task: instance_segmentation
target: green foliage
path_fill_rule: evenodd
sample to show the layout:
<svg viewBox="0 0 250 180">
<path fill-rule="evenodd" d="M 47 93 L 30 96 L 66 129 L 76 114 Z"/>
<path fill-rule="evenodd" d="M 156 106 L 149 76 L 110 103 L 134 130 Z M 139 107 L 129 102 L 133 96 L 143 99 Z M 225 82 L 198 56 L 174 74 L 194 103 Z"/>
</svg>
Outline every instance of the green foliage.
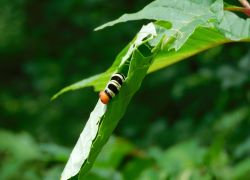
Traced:
<svg viewBox="0 0 250 180">
<path fill-rule="evenodd" d="M 108 104 L 107 110 L 105 114 L 102 119 L 101 124 L 99 128 L 97 137 L 93 143 L 92 147 L 94 150 L 90 152 L 89 158 L 83 167 L 80 173 L 80 178 L 86 174 L 92 166 L 97 156 L 104 145 L 108 140 L 119 121 L 123 116 L 132 97 L 139 89 L 142 81 L 146 75 L 148 69 L 152 62 L 153 56 L 144 57 L 138 49 L 132 55 L 128 73 L 125 84 L 115 99 Z"/>
<path fill-rule="evenodd" d="M 98 156 L 91 170 L 86 176 L 90 179 L 193 179 L 248 179 L 250 150 L 249 135 L 250 122 L 249 117 L 249 107 L 250 97 L 249 86 L 250 48 L 249 43 L 222 44 L 229 41 L 224 35 L 231 39 L 236 40 L 247 35 L 249 20 L 242 14 L 238 13 L 241 19 L 233 13 L 224 11 L 223 27 L 219 32 L 213 28 L 199 26 L 178 51 L 163 49 L 156 57 L 148 72 L 154 72 L 145 78 L 141 86 L 141 90 L 137 92 L 127 108 L 126 113 L 115 130 L 114 135 L 104 147 Z M 73 147 L 97 98 L 97 94 L 90 89 L 68 93 L 64 97 L 50 103 L 49 100 L 52 94 L 62 87 L 84 77 L 88 77 L 106 70 L 116 55 L 133 37 L 144 22 L 139 22 L 122 24 L 113 28 L 93 33 L 92 29 L 98 25 L 115 18 L 125 12 L 134 12 L 146 5 L 150 1 L 116 1 L 111 3 L 107 0 L 89 1 L 60 1 L 56 0 L 36 2 L 26 1 L 5 1 L 0 2 L 1 6 L 0 29 L 1 34 L 0 51 L 1 66 L 0 77 L 0 128 L 0 179 L 58 179 Z M 95 81 L 89 80 L 88 88 L 94 84 L 97 91 L 103 88 L 114 70 L 114 68 L 106 78 L 103 73 L 97 76 Z M 172 22 L 162 23 L 161 21 L 158 25 L 168 30 L 172 28 Z M 233 1 L 227 0 L 231 4 L 240 5 Z M 189 60 L 178 63 L 174 63 L 187 58 Z M 232 23 L 229 27 L 225 22 Z M 213 1 L 205 1 L 209 4 Z M 84 87 L 81 85 L 74 88 Z M 175 64 L 166 68 L 170 64 Z"/>
<path fill-rule="evenodd" d="M 250 42 L 250 19 L 243 20 L 234 14 L 223 10 L 223 2 L 219 0 L 214 3 L 210 2 L 210 7 L 206 4 L 195 3 L 187 0 L 182 2 L 164 1 L 158 0 L 150 4 L 141 11 L 137 13 L 129 15 L 125 15 L 118 19 L 101 26 L 99 29 L 114 25 L 121 22 L 125 22 L 130 20 L 151 19 L 160 21 L 161 23 L 164 19 L 168 25 L 168 20 L 172 25 L 170 29 L 167 24 L 165 27 L 160 25 L 156 22 L 159 26 L 160 30 L 158 38 L 164 37 L 164 45 L 161 50 L 156 56 L 153 63 L 150 67 L 149 72 L 152 72 L 165 67 L 210 48 L 226 43 L 237 41 L 243 41 Z M 51 98 L 54 99 L 60 95 L 68 91 L 84 88 L 93 85 L 98 92 L 104 88 L 112 73 L 117 69 L 118 63 L 115 61 L 113 65 L 105 72 L 99 75 L 94 76 L 76 83 L 63 89 Z M 117 59 L 124 55 L 130 44 L 118 55 Z M 171 13 L 163 13 L 170 8 L 176 10 Z M 210 16 L 203 16 L 198 13 L 208 14 L 206 11 L 212 12 Z M 193 22 L 193 19 L 198 19 L 198 22 Z M 176 50 L 171 50 L 173 45 Z M 200 9 L 197 12 L 193 9 Z M 186 6 L 182 5 L 186 3 L 188 4 Z M 188 14 L 192 14 L 192 16 L 188 16 Z M 179 16 L 184 19 L 179 19 Z M 182 21 L 181 26 L 179 21 Z M 181 6 L 181 9 L 177 6 Z"/>
<path fill-rule="evenodd" d="M 34 140 L 30 135 L 26 133 L 14 134 L 7 131 L 0 130 L 0 152 L 1 156 L 0 173 L 0 179 L 28 179 L 26 180 L 39 179 L 42 175 L 46 179 L 59 179 L 59 174 L 62 170 L 62 165 L 57 165 L 52 168 L 48 170 L 47 169 L 50 163 L 57 162 L 64 162 L 69 154 L 70 151 L 68 149 L 58 146 L 54 144 L 37 144 Z M 45 170 L 44 172 L 40 171 L 41 167 Z"/>
<path fill-rule="evenodd" d="M 182 58 L 196 53 L 211 47 L 227 42 L 239 40 L 246 41 L 250 41 L 250 36 L 249 31 L 244 27 L 250 27 L 250 21 L 238 18 L 237 16 L 231 13 L 224 12 L 223 7 L 223 1 L 219 0 L 212 2 L 203 1 L 199 3 L 187 0 L 182 2 L 176 1 L 168 1 L 156 0 L 137 13 L 131 14 L 126 14 L 116 20 L 103 25 L 96 30 L 102 29 L 108 26 L 112 26 L 118 23 L 134 20 L 146 19 L 160 21 L 155 23 L 155 27 L 157 30 L 157 36 L 148 43 L 152 46 L 157 46 L 159 49 L 153 59 L 153 62 L 157 63 L 158 69 L 165 67 L 164 65 L 168 65 L 173 64 L 167 60 L 168 55 L 173 47 L 172 53 L 177 56 L 177 60 L 182 60 Z M 123 94 L 123 89 L 130 85 L 130 72 L 128 73 L 125 87 L 121 89 L 121 92 L 114 102 L 121 101 L 112 108 L 112 101 L 102 119 L 100 127 L 92 146 L 89 156 L 83 165 L 80 174 L 79 179 L 83 179 L 86 173 L 91 167 L 102 147 L 106 142 L 124 113 L 129 102 L 134 93 L 139 89 L 132 86 L 131 85 L 130 90 L 134 89 L 134 92 L 126 92 Z M 129 48 L 127 48 L 133 44 L 129 44 L 118 56 L 116 60 L 107 72 L 82 81 L 67 87 L 54 96 L 53 99 L 65 92 L 92 85 L 97 89 L 96 84 L 99 86 L 100 82 L 104 80 L 103 78 L 110 77 L 110 69 L 114 72 L 118 70 L 120 60 L 124 57 Z M 196 29 L 202 32 L 202 28 L 208 31 L 198 38 L 205 39 L 205 48 L 201 47 L 197 48 L 193 45 L 200 46 L 200 41 L 195 37 L 191 47 L 192 51 L 188 50 L 184 56 L 179 56 L 178 51 L 186 43 L 189 37 L 193 34 Z M 133 68 L 132 63 L 143 62 L 146 67 L 146 73 L 151 64 L 145 64 L 147 61 L 143 60 L 143 57 L 136 57 L 137 50 L 135 50 L 130 61 L 131 65 L 129 68 L 129 72 Z M 140 85 L 142 79 L 138 76 L 133 80 L 135 85 Z M 161 60 L 157 59 L 157 54 L 161 54 Z M 232 124 L 229 122 L 224 123 L 227 125 Z M 236 26 L 241 28 L 234 29 L 235 25 Z M 68 171 L 68 167 L 66 165 L 66 171 Z M 212 37 L 211 33 L 216 35 Z M 140 69 L 140 66 L 134 68 Z M 107 78 L 104 84 L 107 84 Z M 106 115 L 112 112 L 110 116 Z M 88 131 L 88 129 L 84 129 L 83 131 Z M 110 118 L 112 121 L 106 120 Z M 106 127 L 109 131 L 105 131 Z M 234 21 L 230 21 L 232 18 Z M 84 148 L 90 148 L 86 146 Z M 170 13 L 165 13 L 167 11 Z"/>
<path fill-rule="evenodd" d="M 151 3 L 142 10 L 136 13 L 132 14 L 126 14 L 114 21 L 108 23 L 96 29 L 97 30 L 103 29 L 108 26 L 112 26 L 118 23 L 130 21 L 135 20 L 139 20 L 143 19 L 163 21 L 169 22 L 171 24 L 171 28 L 167 28 L 164 33 L 167 37 L 166 41 L 172 38 L 176 39 L 173 44 L 169 44 L 170 48 L 177 50 L 182 46 L 197 27 L 202 26 L 210 26 L 210 21 L 215 21 L 219 22 L 222 17 L 223 5 L 223 0 L 218 0 L 214 2 L 210 1 L 202 1 L 198 2 L 187 0 L 183 1 L 173 0 L 175 1 L 156 0 Z"/>
</svg>

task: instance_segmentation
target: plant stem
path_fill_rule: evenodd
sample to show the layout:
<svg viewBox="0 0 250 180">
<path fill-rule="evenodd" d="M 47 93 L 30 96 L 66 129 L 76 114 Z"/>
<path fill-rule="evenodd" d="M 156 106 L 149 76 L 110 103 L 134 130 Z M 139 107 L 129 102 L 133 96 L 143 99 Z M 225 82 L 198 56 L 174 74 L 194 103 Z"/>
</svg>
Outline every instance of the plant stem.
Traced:
<svg viewBox="0 0 250 180">
<path fill-rule="evenodd" d="M 250 5 L 248 1 L 246 0 L 239 0 L 240 3 L 244 6 L 244 10 L 243 11 L 246 15 L 250 16 Z"/>
<path fill-rule="evenodd" d="M 248 1 L 246 0 L 239 0 L 239 1 L 245 8 L 250 9 L 250 5 Z"/>
</svg>

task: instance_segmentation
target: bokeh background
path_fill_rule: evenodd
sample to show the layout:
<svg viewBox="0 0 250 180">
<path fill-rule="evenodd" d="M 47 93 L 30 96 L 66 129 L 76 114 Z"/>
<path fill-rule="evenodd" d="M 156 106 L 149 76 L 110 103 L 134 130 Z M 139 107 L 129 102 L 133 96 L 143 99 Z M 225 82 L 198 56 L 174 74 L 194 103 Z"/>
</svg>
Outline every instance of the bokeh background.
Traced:
<svg viewBox="0 0 250 180">
<path fill-rule="evenodd" d="M 93 32 L 94 28 L 127 12 L 134 12 L 139 10 L 151 1 L 147 0 L 118 0 L 114 1 L 104 0 L 46 0 L 42 1 L 22 0 L 0 0 L 0 137 L 0 180 L 49 180 L 58 179 L 72 149 L 86 121 L 98 98 L 98 93 L 89 88 L 68 93 L 54 101 L 50 101 L 51 96 L 63 87 L 80 80 L 104 71 L 110 66 L 118 53 L 134 36 L 144 22 L 130 22 L 97 32 Z M 124 117 L 120 122 L 111 139 L 99 156 L 97 161 L 89 174 L 88 179 L 100 180 L 121 179 L 228 179 L 247 179 L 250 173 L 250 43 L 234 43 L 214 48 L 198 55 L 147 76 L 140 90 L 132 100 Z"/>
</svg>

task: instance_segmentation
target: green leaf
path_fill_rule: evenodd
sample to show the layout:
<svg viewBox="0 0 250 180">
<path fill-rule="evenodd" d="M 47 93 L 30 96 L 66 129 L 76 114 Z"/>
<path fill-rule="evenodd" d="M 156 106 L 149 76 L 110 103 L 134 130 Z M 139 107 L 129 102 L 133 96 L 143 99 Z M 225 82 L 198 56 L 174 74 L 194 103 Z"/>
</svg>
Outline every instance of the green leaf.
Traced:
<svg viewBox="0 0 250 180">
<path fill-rule="evenodd" d="M 125 83 L 121 89 L 118 95 L 108 104 L 106 112 L 102 119 L 98 134 L 92 145 L 92 148 L 86 163 L 82 167 L 79 177 L 81 180 L 92 166 L 95 160 L 101 149 L 106 143 L 120 119 L 122 118 L 131 99 L 136 92 L 140 87 L 142 81 L 146 75 L 148 69 L 152 62 L 153 56 L 144 57 L 139 50 L 135 50 L 132 56 L 128 74 L 127 78 Z"/>
<path fill-rule="evenodd" d="M 214 18 L 216 17 L 219 22 L 214 24 L 215 27 L 202 27 L 197 24 L 193 31 L 189 33 L 187 41 L 183 41 L 183 37 L 178 37 L 174 32 L 176 28 L 170 25 L 177 24 L 178 25 L 179 20 L 170 13 L 163 13 L 161 18 L 154 18 L 161 21 L 155 23 L 155 26 L 161 29 L 156 38 L 167 37 L 164 41 L 168 41 L 172 38 L 177 38 L 182 44 L 177 51 L 173 50 L 169 50 L 169 46 L 170 42 L 166 43 L 156 56 L 152 65 L 149 69 L 148 73 L 164 68 L 172 64 L 201 52 L 207 49 L 226 43 L 238 41 L 246 42 L 250 42 L 250 19 L 244 19 L 240 18 L 233 13 L 227 11 L 223 11 L 221 1 L 217 1 L 213 5 L 211 1 L 189 2 L 191 1 L 187 0 L 186 1 L 185 11 L 180 12 L 181 4 L 177 2 L 177 6 L 170 6 L 173 1 L 156 1 L 147 6 L 141 11 L 135 14 L 122 16 L 125 19 L 121 18 L 115 21 L 103 25 L 103 28 L 110 25 L 120 22 L 124 22 L 127 17 L 130 17 L 126 20 L 137 20 L 146 18 L 150 19 L 154 19 L 147 16 L 157 16 L 149 13 L 146 11 L 155 12 L 157 8 L 170 8 L 172 13 L 175 8 L 179 13 L 191 13 L 190 10 L 192 10 L 192 14 L 197 18 L 196 16 L 200 17 L 202 12 L 200 10 L 196 12 L 193 8 L 199 5 L 207 10 L 215 12 L 217 13 L 210 16 Z M 102 90 L 105 86 L 111 75 L 117 68 L 120 63 L 122 58 L 126 53 L 131 45 L 135 40 L 135 39 L 125 47 L 119 54 L 111 67 L 105 72 L 80 81 L 63 89 L 51 98 L 54 99 L 66 92 L 83 88 L 93 86 L 97 92 L 98 91 Z M 206 8 L 210 4 L 210 9 Z M 160 20 L 165 18 L 169 20 Z M 180 18 L 186 18 L 185 16 Z M 193 24 L 193 21 L 189 22 Z"/>
<path fill-rule="evenodd" d="M 152 23 L 147 24 L 149 25 L 144 26 L 135 38 L 119 53 L 111 67 L 105 72 L 80 81 L 69 86 L 64 88 L 56 94 L 50 99 L 54 100 L 55 99 L 66 92 L 75 90 L 91 86 L 94 86 L 95 90 L 98 91 L 102 90 L 106 85 L 111 75 L 117 70 L 124 59 L 129 58 L 134 49 L 138 47 L 139 44 L 143 42 L 143 40 L 147 35 L 148 32 L 149 34 L 150 28 L 156 29 L 155 28 Z M 152 37 L 150 39 L 154 37 L 152 35 Z M 160 38 L 159 41 L 161 40 Z"/>
<path fill-rule="evenodd" d="M 165 33 L 167 38 L 166 42 L 167 41 L 173 38 L 176 39 L 172 44 L 170 48 L 177 50 L 184 44 L 190 35 L 194 32 L 197 27 L 204 26 L 211 26 L 210 22 L 215 21 L 219 21 L 222 16 L 223 8 L 223 0 L 218 0 L 214 2 L 210 0 L 202 1 L 185 0 L 185 1 L 174 0 L 170 1 L 162 0 L 156 0 L 148 5 L 143 9 L 137 13 L 129 14 L 125 14 L 116 20 L 107 23 L 95 29 L 95 30 L 99 30 L 109 26 L 112 26 L 118 23 L 136 20 L 146 19 L 150 20 L 163 21 L 169 22 L 172 25 L 170 29 L 166 29 Z"/>
<path fill-rule="evenodd" d="M 97 87 L 100 87 L 102 89 L 105 85 L 106 81 L 107 82 L 110 75 L 111 74 L 107 72 L 105 73 L 99 74 L 88 78 L 78 82 L 66 87 L 61 90 L 50 99 L 53 100 L 55 99 L 66 92 L 71 91 L 72 91 L 83 88 L 93 86 L 97 89 L 100 89 Z"/>
<path fill-rule="evenodd" d="M 184 45 L 177 51 L 173 50 L 169 50 L 166 44 L 162 49 L 156 56 L 153 63 L 149 68 L 148 73 L 150 73 L 166 67 L 173 64 L 192 56 L 206 50 L 226 43 L 238 41 L 245 42 L 250 42 L 250 20 L 248 19 L 244 20 L 229 12 L 225 12 L 222 22 L 217 26 L 221 28 L 220 29 L 201 27 L 197 28 Z M 97 92 L 98 91 L 102 90 L 105 86 L 109 79 L 109 78 L 118 66 L 122 58 L 126 53 L 129 47 L 133 42 L 133 41 L 120 52 L 113 64 L 106 72 L 96 75 L 73 84 L 63 89 L 51 98 L 55 99 L 66 92 L 75 90 L 91 86 L 93 86 Z M 230 17 L 234 17 L 234 22 L 229 25 L 225 22 L 230 22 Z M 246 25 L 237 26 L 239 22 Z M 235 27 L 242 27 L 240 28 L 233 28 Z"/>
<path fill-rule="evenodd" d="M 168 50 L 168 48 L 163 48 L 156 56 L 154 62 L 150 68 L 148 73 L 150 73 L 166 67 L 173 64 L 192 56 L 208 49 L 231 41 L 226 38 L 219 32 L 218 31 L 211 28 L 203 28 L 201 27 L 196 29 L 194 33 L 190 36 L 188 40 L 178 51 L 172 50 Z"/>
<path fill-rule="evenodd" d="M 231 12 L 225 11 L 223 18 L 218 27 L 219 30 L 229 39 L 233 41 L 237 41 L 244 40 L 249 41 L 250 37 L 250 20 L 249 18 L 245 20 L 245 19 L 240 18 L 235 14 Z"/>
<path fill-rule="evenodd" d="M 231 42 L 239 41 L 244 42 L 250 42 L 250 19 L 244 19 L 240 18 L 233 13 L 225 11 L 222 19 L 220 23 L 216 25 L 217 29 L 216 28 L 202 27 L 197 28 L 194 33 L 190 36 L 188 40 L 178 51 L 170 50 L 166 46 L 158 53 L 152 65 L 149 70 L 149 73 L 160 69 L 168 66 L 182 60 L 199 53 L 203 51 L 217 46 L 223 44 Z"/>
<path fill-rule="evenodd" d="M 117 62 L 120 62 L 116 70 L 123 73 L 127 78 L 122 87 L 119 94 L 110 102 L 108 106 L 101 103 L 100 99 L 96 106 L 90 115 L 89 119 L 82 132 L 77 142 L 63 171 L 61 179 L 66 180 L 76 175 L 82 166 L 82 174 L 85 174 L 92 166 L 95 159 L 97 155 L 101 149 L 107 141 L 117 124 L 125 112 L 127 106 L 134 93 L 138 90 L 143 79 L 146 75 L 148 69 L 152 62 L 154 54 L 158 48 L 151 49 L 153 48 L 149 45 L 147 45 L 149 40 L 153 38 L 156 34 L 155 26 L 151 23 L 146 26 L 144 26 L 137 36 L 133 44 L 129 48 L 127 52 L 122 57 L 118 57 Z"/>
<path fill-rule="evenodd" d="M 192 56 L 208 49 L 225 43 L 232 42 L 228 39 L 224 37 L 221 33 L 213 29 L 207 28 L 197 28 L 194 33 L 188 40 L 182 48 L 177 51 L 171 50 L 169 51 L 167 48 L 163 48 L 156 56 L 153 63 L 149 68 L 148 73 L 150 73 L 166 67 L 173 64 Z M 117 66 L 117 62 L 120 62 L 121 58 L 125 53 L 128 48 L 128 45 L 117 57 L 114 63 L 109 70 L 105 72 L 80 81 L 64 88 L 52 97 L 52 99 L 55 99 L 66 92 L 84 88 L 92 86 L 95 88 L 95 91 L 99 91 L 103 89 Z M 245 40 L 250 42 L 250 39 Z"/>
<path fill-rule="evenodd" d="M 86 124 L 76 144 L 64 169 L 62 173 L 61 180 L 66 180 L 76 175 L 79 171 L 81 167 L 88 157 L 90 152 L 92 148 L 92 143 L 96 137 L 98 132 L 99 125 L 102 119 L 102 118 L 106 111 L 107 107 L 100 101 L 99 100 L 96 106 L 90 115 L 89 119 Z"/>
</svg>

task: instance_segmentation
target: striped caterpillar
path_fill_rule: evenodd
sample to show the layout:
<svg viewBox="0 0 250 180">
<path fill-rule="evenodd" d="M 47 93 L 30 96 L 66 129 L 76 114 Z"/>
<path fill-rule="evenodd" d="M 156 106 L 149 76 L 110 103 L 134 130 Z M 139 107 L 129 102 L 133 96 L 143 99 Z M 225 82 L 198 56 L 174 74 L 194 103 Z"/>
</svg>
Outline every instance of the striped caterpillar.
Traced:
<svg viewBox="0 0 250 180">
<path fill-rule="evenodd" d="M 126 77 L 122 74 L 120 73 L 116 73 L 114 74 L 113 74 L 104 91 L 102 91 L 99 93 L 99 97 L 102 103 L 104 104 L 108 104 L 110 100 L 118 94 L 120 89 L 122 85 L 125 80 Z"/>
</svg>

